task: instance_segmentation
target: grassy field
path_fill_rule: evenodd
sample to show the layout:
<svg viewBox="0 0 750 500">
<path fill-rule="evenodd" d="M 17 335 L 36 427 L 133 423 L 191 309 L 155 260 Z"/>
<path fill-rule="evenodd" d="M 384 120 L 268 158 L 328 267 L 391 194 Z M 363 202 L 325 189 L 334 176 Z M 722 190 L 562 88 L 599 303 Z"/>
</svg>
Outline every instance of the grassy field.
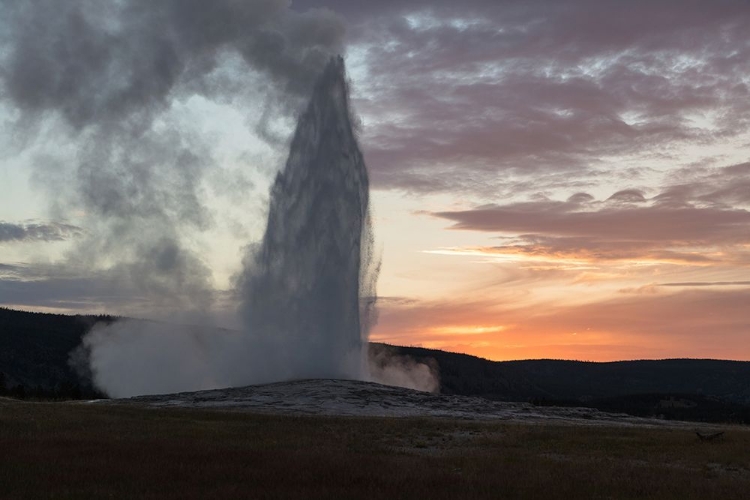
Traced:
<svg viewBox="0 0 750 500">
<path fill-rule="evenodd" d="M 433 498 L 610 498 L 741 499 L 750 495 L 750 429 L 729 428 L 722 441 L 703 443 L 689 430 L 609 428 L 471 422 L 451 420 L 269 416 L 215 411 L 161 410 L 63 403 L 37 403 L 0 400 L 0 498 L 223 498 Z"/>
</svg>

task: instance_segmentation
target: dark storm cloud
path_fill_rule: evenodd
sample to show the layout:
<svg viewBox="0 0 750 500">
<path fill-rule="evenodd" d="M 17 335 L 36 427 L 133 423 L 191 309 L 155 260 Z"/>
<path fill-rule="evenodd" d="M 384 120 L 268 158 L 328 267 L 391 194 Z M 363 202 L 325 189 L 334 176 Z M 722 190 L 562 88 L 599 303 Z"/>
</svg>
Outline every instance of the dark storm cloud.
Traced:
<svg viewBox="0 0 750 500">
<path fill-rule="evenodd" d="M 61 2 L 46 0 L 20 2 L 0 1 L 0 93 L 13 133 L 15 148 L 34 151 L 34 182 L 46 191 L 54 214 L 85 213 L 87 223 L 86 234 L 69 254 L 67 266 L 85 274 L 95 268 L 118 274 L 117 282 L 142 290 L 145 295 L 204 306 L 212 299 L 211 273 L 195 250 L 194 237 L 215 223 L 205 201 L 205 179 L 219 168 L 209 139 L 169 111 L 196 95 L 248 113 L 261 104 L 266 109 L 256 126 L 261 136 L 276 139 L 269 125 L 275 118 L 291 117 L 329 56 L 342 51 L 343 21 L 329 10 L 291 11 L 287 0 L 234 1 L 171 0 L 156 2 L 142 0 L 108 1 L 80 0 Z"/>
<path fill-rule="evenodd" d="M 691 142 L 707 144 L 748 131 L 750 56 L 750 12 L 745 1 L 735 0 L 708 4 L 693 1 L 633 2 L 575 0 L 563 2 L 541 1 L 397 2 L 379 4 L 324 2 L 343 13 L 356 27 L 349 31 L 350 41 L 368 70 L 354 104 L 366 117 L 365 148 L 376 186 L 426 191 L 460 189 L 482 191 L 487 184 L 501 185 L 509 175 L 522 176 L 564 171 L 577 176 L 586 175 L 608 158 L 657 150 L 668 156 L 676 144 Z"/>
<path fill-rule="evenodd" d="M 81 228 L 73 225 L 61 223 L 51 223 L 47 224 L 33 223 L 27 223 L 19 224 L 4 222 L 0 221 L 0 243 L 7 242 L 52 241 L 61 241 L 76 237 L 82 234 Z"/>
</svg>

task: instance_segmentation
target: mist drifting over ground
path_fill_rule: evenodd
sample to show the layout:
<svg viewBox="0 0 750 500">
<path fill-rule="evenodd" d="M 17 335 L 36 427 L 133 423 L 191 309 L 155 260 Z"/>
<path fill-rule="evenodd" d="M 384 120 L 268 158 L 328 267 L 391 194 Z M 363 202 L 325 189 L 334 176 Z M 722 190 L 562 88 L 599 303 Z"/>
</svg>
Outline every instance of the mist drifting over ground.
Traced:
<svg viewBox="0 0 750 500">
<path fill-rule="evenodd" d="M 168 322 L 124 321 L 94 328 L 71 358 L 107 394 L 115 396 L 194 390 L 308 377 L 372 378 L 364 355 L 374 310 L 377 263 L 372 257 L 367 174 L 352 126 L 342 58 L 344 21 L 329 10 L 293 11 L 286 0 L 235 1 L 231 0 L 81 1 L 1 1 L 0 99 L 12 123 L 14 153 L 28 155 L 33 180 L 50 202 L 50 213 L 64 221 L 72 212 L 86 214 L 86 224 L 58 271 L 77 276 L 95 273 L 108 279 L 114 290 L 136 294 L 149 310 L 164 311 Z M 287 141 L 272 129 L 273 121 L 293 117 L 309 98 L 307 110 L 299 116 L 286 165 L 273 184 L 266 233 L 261 243 L 250 242 L 231 301 L 237 302 L 241 327 L 236 332 L 213 328 L 217 296 L 211 270 L 202 256 L 197 238 L 216 224 L 216 216 L 206 204 L 205 181 L 223 175 L 207 139 L 175 117 L 175 106 L 197 96 L 208 101 L 263 109 L 249 124 L 258 136 L 283 152 Z M 413 379 L 406 364 L 399 362 L 401 376 L 379 378 L 381 362 L 375 379 L 423 389 L 422 375 Z"/>
</svg>

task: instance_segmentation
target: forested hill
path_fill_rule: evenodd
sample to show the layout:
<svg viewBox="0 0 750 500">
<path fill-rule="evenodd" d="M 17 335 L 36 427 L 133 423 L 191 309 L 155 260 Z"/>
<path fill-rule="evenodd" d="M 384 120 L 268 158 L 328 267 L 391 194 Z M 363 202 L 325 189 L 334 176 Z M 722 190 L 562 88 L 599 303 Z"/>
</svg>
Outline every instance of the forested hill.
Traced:
<svg viewBox="0 0 750 500">
<path fill-rule="evenodd" d="M 371 344 L 371 350 L 388 350 L 392 355 L 408 357 L 431 364 L 439 375 L 442 393 L 479 396 L 491 399 L 511 401 L 530 401 L 540 404 L 583 404 L 605 409 L 646 415 L 663 414 L 676 418 L 750 421 L 750 362 L 684 359 L 628 361 L 604 363 L 552 360 L 536 360 L 495 362 L 467 355 L 429 349 Z M 81 376 L 68 365 L 69 353 L 80 345 L 83 335 L 97 322 L 112 322 L 118 319 L 108 316 L 72 316 L 24 312 L 0 308 L 0 393 L 20 392 L 30 395 L 71 397 L 95 395 L 89 380 Z"/>
<path fill-rule="evenodd" d="M 495 362 L 467 355 L 413 347 L 390 347 L 397 353 L 421 360 L 434 359 L 439 367 L 442 392 L 480 396 L 492 399 L 520 400 L 533 399 L 572 400 L 583 401 L 636 394 L 657 393 L 690 394 L 719 397 L 750 406 L 750 362 L 702 359 L 678 359 L 605 362 L 588 362 L 545 359 Z"/>
<path fill-rule="evenodd" d="M 80 345 L 83 336 L 96 322 L 113 322 L 115 318 L 108 316 L 75 316 L 17 311 L 0 307 L 0 392 L 13 391 L 18 395 L 29 395 L 70 397 L 94 395 L 89 379 L 81 378 L 68 364 L 69 353 Z"/>
</svg>

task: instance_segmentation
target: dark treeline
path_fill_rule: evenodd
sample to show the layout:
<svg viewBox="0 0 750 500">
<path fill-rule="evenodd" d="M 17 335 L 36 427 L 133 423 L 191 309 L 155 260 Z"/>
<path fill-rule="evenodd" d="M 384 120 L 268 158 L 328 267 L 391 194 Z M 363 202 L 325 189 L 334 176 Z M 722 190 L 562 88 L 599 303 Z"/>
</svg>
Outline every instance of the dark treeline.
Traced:
<svg viewBox="0 0 750 500">
<path fill-rule="evenodd" d="M 91 327 L 100 322 L 109 323 L 116 321 L 116 317 L 105 315 L 64 315 L 29 312 L 0 308 L 0 391 L 0 395 L 8 397 L 60 400 L 103 397 L 101 393 L 95 390 L 89 378 L 73 368 L 69 362 L 70 352 L 81 345 L 82 338 Z"/>
<path fill-rule="evenodd" d="M 603 363 L 556 360 L 539 360 L 496 362 L 467 355 L 414 347 L 402 347 L 371 344 L 380 351 L 386 349 L 394 355 L 406 356 L 430 364 L 438 374 L 442 393 L 475 396 L 504 401 L 520 401 L 543 405 L 576 405 L 641 416 L 700 421 L 750 423 L 750 362 L 684 359 Z M 111 323 L 119 319 L 112 316 L 74 316 L 25 312 L 0 308 L 0 396 L 57 400 L 105 397 L 95 390 L 87 374 L 73 368 L 69 362 L 70 353 L 77 348 L 86 332 L 98 322 Z"/>
<path fill-rule="evenodd" d="M 709 397 L 716 397 L 742 405 L 750 405 L 750 362 L 702 359 L 678 359 L 605 362 L 587 362 L 545 359 L 495 362 L 473 356 L 423 348 L 395 346 L 391 348 L 395 354 L 407 355 L 419 361 L 433 360 L 439 367 L 441 392 L 451 394 L 474 395 L 496 400 L 523 401 L 532 399 L 588 401 L 638 394 L 690 394 Z"/>
<path fill-rule="evenodd" d="M 694 421 L 750 424 L 750 362 L 698 359 L 641 360 L 604 363 L 558 360 L 534 360 L 495 362 L 473 356 L 423 348 L 391 346 L 392 352 L 397 355 L 406 355 L 420 361 L 433 363 L 438 369 L 442 393 L 477 396 L 495 400 L 530 402 L 537 405 L 580 406 L 595 408 L 604 411 L 626 413 L 637 416 Z"/>
<path fill-rule="evenodd" d="M 4 373 L 0 372 L 0 397 L 9 397 L 17 399 L 56 401 L 105 398 L 105 395 L 94 389 L 88 384 L 84 383 L 64 381 L 59 383 L 52 387 L 43 387 L 39 385 L 25 385 L 21 383 L 13 385 L 6 384 L 6 377 Z"/>
</svg>

